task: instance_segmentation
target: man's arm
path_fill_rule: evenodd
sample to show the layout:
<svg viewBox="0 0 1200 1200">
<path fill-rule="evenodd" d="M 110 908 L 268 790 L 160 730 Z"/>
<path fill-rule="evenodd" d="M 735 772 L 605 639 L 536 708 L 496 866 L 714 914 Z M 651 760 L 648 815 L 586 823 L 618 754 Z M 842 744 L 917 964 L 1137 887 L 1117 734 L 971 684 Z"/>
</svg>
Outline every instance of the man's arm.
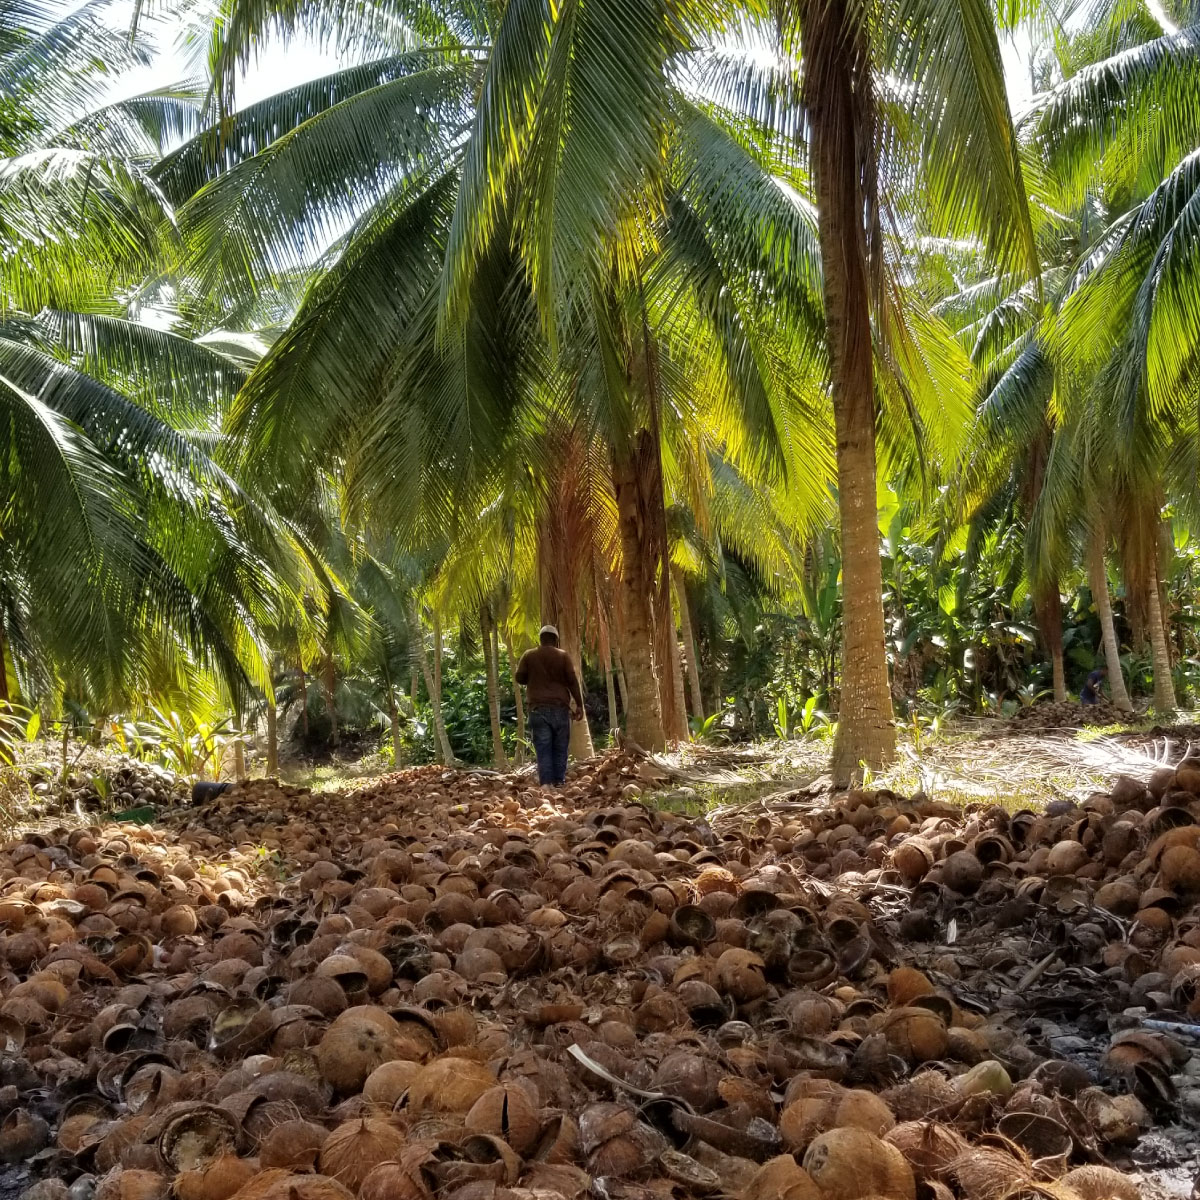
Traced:
<svg viewBox="0 0 1200 1200">
<path fill-rule="evenodd" d="M 524 685 L 528 683 L 529 671 L 528 661 L 530 652 L 526 651 L 521 657 L 518 663 L 514 676 L 516 682 L 520 685 Z"/>
</svg>

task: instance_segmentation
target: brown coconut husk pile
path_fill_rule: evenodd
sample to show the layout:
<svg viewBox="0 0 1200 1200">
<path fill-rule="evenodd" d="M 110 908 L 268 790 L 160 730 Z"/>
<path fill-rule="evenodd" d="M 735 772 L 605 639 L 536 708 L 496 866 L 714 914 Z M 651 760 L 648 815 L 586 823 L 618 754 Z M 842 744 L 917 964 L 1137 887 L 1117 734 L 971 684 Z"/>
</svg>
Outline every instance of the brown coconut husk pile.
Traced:
<svg viewBox="0 0 1200 1200">
<path fill-rule="evenodd" d="M 178 817 L 171 828 L 120 826 L 25 837 L 1 849 L 0 1158 L 31 1173 L 30 1200 L 564 1200 L 709 1196 L 785 1200 L 1134 1200 L 1138 1190 L 1119 1167 L 1144 1130 L 1172 1114 L 1183 1049 L 1171 1036 L 1139 1027 L 1130 1009 L 1180 1016 L 1200 1011 L 1200 766 L 1186 765 L 1044 813 L 957 809 L 923 796 L 852 792 L 809 812 L 756 816 L 717 834 L 701 819 L 657 811 L 631 798 L 647 782 L 637 761 L 617 755 L 577 770 L 561 795 L 514 777 L 411 769 L 341 796 L 253 781 Z M 1047 1039 L 1047 1019 L 1068 1009 L 1097 1052 L 1059 1057 Z"/>
<path fill-rule="evenodd" d="M 1089 727 L 1100 727 L 1127 724 L 1134 718 L 1131 713 L 1123 711 L 1106 700 L 1093 705 L 1084 705 L 1072 700 L 1060 702 L 1043 702 L 1020 708 L 1010 717 L 1010 726 L 1014 732 L 1051 732 L 1058 729 L 1075 729 Z"/>
</svg>

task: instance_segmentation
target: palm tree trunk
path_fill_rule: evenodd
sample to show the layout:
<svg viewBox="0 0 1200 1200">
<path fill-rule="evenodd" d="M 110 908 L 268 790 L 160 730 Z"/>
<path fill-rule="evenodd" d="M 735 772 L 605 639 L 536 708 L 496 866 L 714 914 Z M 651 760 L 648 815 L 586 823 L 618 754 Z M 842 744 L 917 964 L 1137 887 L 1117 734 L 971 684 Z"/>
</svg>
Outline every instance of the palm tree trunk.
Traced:
<svg viewBox="0 0 1200 1200">
<path fill-rule="evenodd" d="M 1051 662 L 1053 695 L 1056 703 L 1066 702 L 1067 697 L 1063 657 L 1061 600 L 1056 579 L 1034 585 L 1033 596 L 1035 616 L 1045 651 Z"/>
<path fill-rule="evenodd" d="M 806 72 L 803 86 L 812 135 L 812 166 L 815 182 L 836 437 L 838 495 L 842 548 L 843 614 L 843 660 L 841 701 L 831 769 L 835 784 L 848 784 L 862 764 L 877 770 L 895 758 L 895 734 L 886 656 L 876 488 L 875 411 L 868 261 L 864 223 L 863 152 L 870 139 L 855 93 L 855 78 L 869 69 L 860 22 L 847 13 L 845 0 L 803 5 L 803 41 L 806 62 L 820 66 Z"/>
<path fill-rule="evenodd" d="M 668 557 L 664 550 L 660 563 L 656 562 L 649 572 L 652 577 L 658 573 L 653 609 L 655 640 L 655 660 L 658 667 L 660 710 L 664 734 L 669 742 L 687 741 L 688 736 L 682 674 L 672 601 L 671 577 Z M 665 545 L 665 520 L 663 538 Z"/>
<path fill-rule="evenodd" d="M 1100 623 L 1111 696 L 1115 706 L 1122 711 L 1132 711 L 1132 706 L 1122 674 L 1119 643 L 1116 634 L 1109 591 L 1105 555 L 1105 536 L 1102 528 L 1098 525 L 1092 530 L 1089 542 L 1089 559 L 1088 563 L 1090 587 Z"/>
<path fill-rule="evenodd" d="M 309 731 L 307 685 L 306 674 L 301 660 L 299 664 L 299 682 L 301 702 L 301 723 L 303 736 L 307 738 Z"/>
<path fill-rule="evenodd" d="M 1147 614 L 1153 666 L 1154 692 L 1154 706 L 1157 713 L 1161 715 L 1174 712 L 1177 706 L 1173 686 L 1170 655 L 1160 602 L 1157 563 L 1157 554 L 1150 558 L 1150 569 L 1146 593 Z"/>
<path fill-rule="evenodd" d="M 619 728 L 619 720 L 615 680 L 615 674 L 612 668 L 611 652 L 606 650 L 604 657 L 604 665 L 608 718 L 608 726 L 610 733 Z"/>
<path fill-rule="evenodd" d="M 668 587 L 667 619 L 666 626 L 673 695 L 672 714 L 674 725 L 672 736 L 674 741 L 685 742 L 690 739 L 690 732 L 687 721 L 682 661 L 675 623 L 673 606 L 670 602 L 672 588 Z"/>
<path fill-rule="evenodd" d="M 583 691 L 582 657 L 577 605 L 578 596 L 564 597 L 562 607 L 543 611 L 552 613 L 552 619 L 556 621 L 560 634 L 560 646 L 569 656 Z M 569 737 L 569 754 L 574 761 L 584 761 L 595 756 L 595 750 L 586 713 L 583 721 L 571 721 Z"/>
<path fill-rule="evenodd" d="M 486 607 L 480 610 L 481 632 L 486 674 L 489 715 L 493 748 L 493 765 L 499 770 L 507 770 L 508 760 L 503 745 L 500 710 L 499 686 L 495 648 L 493 642 L 493 625 Z"/>
<path fill-rule="evenodd" d="M 648 531 L 642 504 L 637 471 L 633 456 L 627 448 L 613 450 L 613 474 L 621 549 L 620 593 L 624 619 L 623 663 L 626 675 L 626 733 L 630 740 L 646 750 L 661 750 L 665 745 L 657 676 L 653 652 L 653 626 L 650 600 L 654 590 L 654 582 L 646 573 Z"/>
<path fill-rule="evenodd" d="M 244 740 L 241 736 L 237 736 L 234 740 L 233 748 L 234 752 L 234 774 L 236 781 L 244 780 L 246 775 L 245 745 Z"/>
<path fill-rule="evenodd" d="M 512 684 L 516 713 L 516 743 L 514 755 L 514 765 L 521 766 L 524 762 L 526 719 L 521 688 L 513 677 Z M 504 632 L 504 640 L 509 662 L 510 678 L 515 671 L 517 663 L 511 633 L 506 625 Z"/>
<path fill-rule="evenodd" d="M 393 768 L 398 771 L 402 765 L 403 753 L 401 735 L 401 729 L 399 717 L 399 708 L 393 688 L 389 686 L 388 691 L 389 713 L 390 728 L 393 752 Z"/>
<path fill-rule="evenodd" d="M 442 694 L 442 658 L 443 650 L 440 617 L 435 606 L 432 610 L 433 658 L 433 677 L 439 702 Z"/>
<path fill-rule="evenodd" d="M 333 657 L 331 650 L 326 650 L 323 667 L 323 688 L 330 725 L 330 743 L 334 748 L 340 744 L 339 724 L 336 702 L 336 675 Z"/>
<path fill-rule="evenodd" d="M 266 773 L 270 778 L 278 775 L 278 732 L 277 707 L 274 694 L 272 690 L 267 694 L 266 703 L 267 749 Z"/>
<path fill-rule="evenodd" d="M 0 625 L 0 703 L 6 707 L 10 704 L 11 697 L 8 682 L 8 661 L 7 642 L 2 625 Z"/>
<path fill-rule="evenodd" d="M 413 641 L 418 657 L 418 662 L 429 697 L 435 736 L 435 741 L 440 761 L 447 765 L 453 765 L 456 760 L 451 747 L 444 722 L 441 703 L 440 676 L 440 643 L 438 639 L 439 625 L 435 617 L 434 663 L 431 667 L 430 658 L 424 642 L 423 629 L 419 612 L 413 612 L 413 628 L 417 631 Z"/>
<path fill-rule="evenodd" d="M 677 566 L 674 570 L 675 591 L 679 606 L 680 622 L 680 629 L 685 655 L 692 714 L 698 722 L 702 722 L 705 716 L 696 649 L 690 614 L 690 608 L 686 588 L 686 581 L 681 570 Z"/>
</svg>

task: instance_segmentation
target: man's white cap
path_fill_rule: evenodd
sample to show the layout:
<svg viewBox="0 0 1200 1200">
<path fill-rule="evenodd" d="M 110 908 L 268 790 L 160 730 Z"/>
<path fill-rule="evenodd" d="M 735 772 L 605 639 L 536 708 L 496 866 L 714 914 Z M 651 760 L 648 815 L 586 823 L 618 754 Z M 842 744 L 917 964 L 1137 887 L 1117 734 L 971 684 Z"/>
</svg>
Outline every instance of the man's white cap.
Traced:
<svg viewBox="0 0 1200 1200">
<path fill-rule="evenodd" d="M 547 624 L 542 626 L 539 632 L 539 637 L 549 634 L 550 635 L 557 639 L 559 638 L 559 632 L 555 625 Z"/>
</svg>

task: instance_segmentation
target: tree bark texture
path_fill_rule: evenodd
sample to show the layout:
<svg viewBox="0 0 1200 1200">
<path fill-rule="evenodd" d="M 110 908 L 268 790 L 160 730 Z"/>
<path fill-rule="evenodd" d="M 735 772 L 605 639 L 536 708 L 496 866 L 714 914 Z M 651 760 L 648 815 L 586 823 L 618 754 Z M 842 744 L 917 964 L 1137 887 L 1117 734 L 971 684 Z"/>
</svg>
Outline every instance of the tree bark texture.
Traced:
<svg viewBox="0 0 1200 1200">
<path fill-rule="evenodd" d="M 673 605 L 668 603 L 667 633 L 668 637 L 668 654 L 671 668 L 672 688 L 672 716 L 674 724 L 673 737 L 675 741 L 688 741 L 690 737 L 686 711 L 682 657 L 674 617 Z M 668 601 L 674 588 L 668 587 Z M 668 570 L 667 579 L 670 584 L 670 574 Z"/>
<path fill-rule="evenodd" d="M 695 641 L 692 626 L 685 577 L 679 568 L 674 568 L 674 582 L 680 617 L 680 630 L 683 646 L 692 714 L 698 722 L 703 722 L 705 716 Z"/>
<path fill-rule="evenodd" d="M 874 151 L 866 33 L 841 0 L 805 4 L 802 34 L 806 66 L 803 89 L 811 127 L 811 159 L 817 205 L 837 452 L 837 481 L 842 550 L 843 616 L 843 662 L 839 716 L 831 766 L 834 783 L 848 784 L 863 766 L 879 770 L 895 757 L 895 734 L 886 655 L 876 483 L 876 441 L 870 282 L 865 221 L 868 193 L 866 178 Z"/>
<path fill-rule="evenodd" d="M 445 726 L 441 707 L 440 672 L 441 661 L 440 640 L 436 631 L 434 645 L 434 661 L 432 665 L 424 642 L 423 629 L 419 613 L 413 612 L 413 627 L 416 633 L 413 643 L 417 652 L 418 662 L 429 697 L 437 750 L 440 761 L 449 766 L 456 761 Z M 436 618 L 434 624 L 435 631 L 441 630 Z"/>
<path fill-rule="evenodd" d="M 278 775 L 278 718 L 276 701 L 273 692 L 267 694 L 266 703 L 266 737 L 267 741 L 266 752 L 266 773 L 270 778 Z"/>
<path fill-rule="evenodd" d="M 623 447 L 613 452 L 613 476 L 621 550 L 620 594 L 623 613 L 623 643 L 622 658 L 626 683 L 626 733 L 630 740 L 646 750 L 662 750 L 666 742 L 661 712 L 658 673 L 655 663 L 652 600 L 654 589 L 653 567 L 657 562 L 645 493 L 645 481 L 641 477 L 643 455 Z"/>
<path fill-rule="evenodd" d="M 1157 554 L 1151 557 L 1146 588 L 1146 603 L 1153 670 L 1154 692 L 1154 708 L 1159 715 L 1173 713 L 1177 707 L 1173 686 L 1170 652 L 1162 616 L 1157 569 Z"/>
<path fill-rule="evenodd" d="M 521 686 L 512 677 L 512 684 L 516 713 L 516 743 L 514 753 L 514 765 L 521 766 L 524 762 L 526 719 Z M 514 676 L 517 660 L 510 631 L 506 628 L 504 632 L 504 640 L 509 662 L 510 677 Z"/>
<path fill-rule="evenodd" d="M 0 624 L 0 703 L 7 707 L 11 700 L 11 696 L 8 681 L 8 654 L 7 641 L 2 624 Z"/>
<path fill-rule="evenodd" d="M 1100 623 L 1110 692 L 1114 705 L 1123 711 L 1132 711 L 1132 706 L 1122 673 L 1119 644 L 1116 633 L 1108 584 L 1105 549 L 1106 538 L 1102 528 L 1098 526 L 1090 532 L 1088 565 L 1090 587 Z"/>
<path fill-rule="evenodd" d="M 401 735 L 401 727 L 399 717 L 399 709 L 393 691 L 389 689 L 389 714 L 390 728 L 393 752 L 393 769 L 399 770 L 402 765 L 403 753 Z"/>
<path fill-rule="evenodd" d="M 559 646 L 569 655 L 583 689 L 581 623 L 584 583 L 591 570 L 591 533 L 586 491 L 587 461 L 579 438 L 573 429 L 560 427 L 553 430 L 556 469 L 546 481 L 538 532 L 538 582 L 542 620 L 559 628 Z M 577 762 L 593 757 L 595 752 L 586 712 L 583 720 L 570 723 L 569 755 Z"/>
<path fill-rule="evenodd" d="M 298 672 L 301 706 L 301 725 L 303 736 L 307 738 L 309 731 L 307 683 L 305 670 L 301 660 L 298 667 Z"/>
<path fill-rule="evenodd" d="M 488 611 L 485 606 L 480 613 L 481 637 L 485 663 L 490 724 L 493 748 L 493 764 L 499 770 L 506 770 L 509 765 L 503 744 L 500 714 L 500 704 L 496 646 L 493 640 L 494 626 Z"/>
<path fill-rule="evenodd" d="M 1035 615 L 1044 650 L 1051 663 L 1054 701 L 1060 703 L 1067 699 L 1063 654 L 1061 600 L 1056 579 L 1035 585 L 1033 592 L 1033 600 Z"/>
<path fill-rule="evenodd" d="M 330 726 L 330 744 L 335 747 L 340 744 L 339 721 L 336 701 L 336 672 L 332 652 L 327 650 L 324 658 L 322 683 Z"/>
</svg>

